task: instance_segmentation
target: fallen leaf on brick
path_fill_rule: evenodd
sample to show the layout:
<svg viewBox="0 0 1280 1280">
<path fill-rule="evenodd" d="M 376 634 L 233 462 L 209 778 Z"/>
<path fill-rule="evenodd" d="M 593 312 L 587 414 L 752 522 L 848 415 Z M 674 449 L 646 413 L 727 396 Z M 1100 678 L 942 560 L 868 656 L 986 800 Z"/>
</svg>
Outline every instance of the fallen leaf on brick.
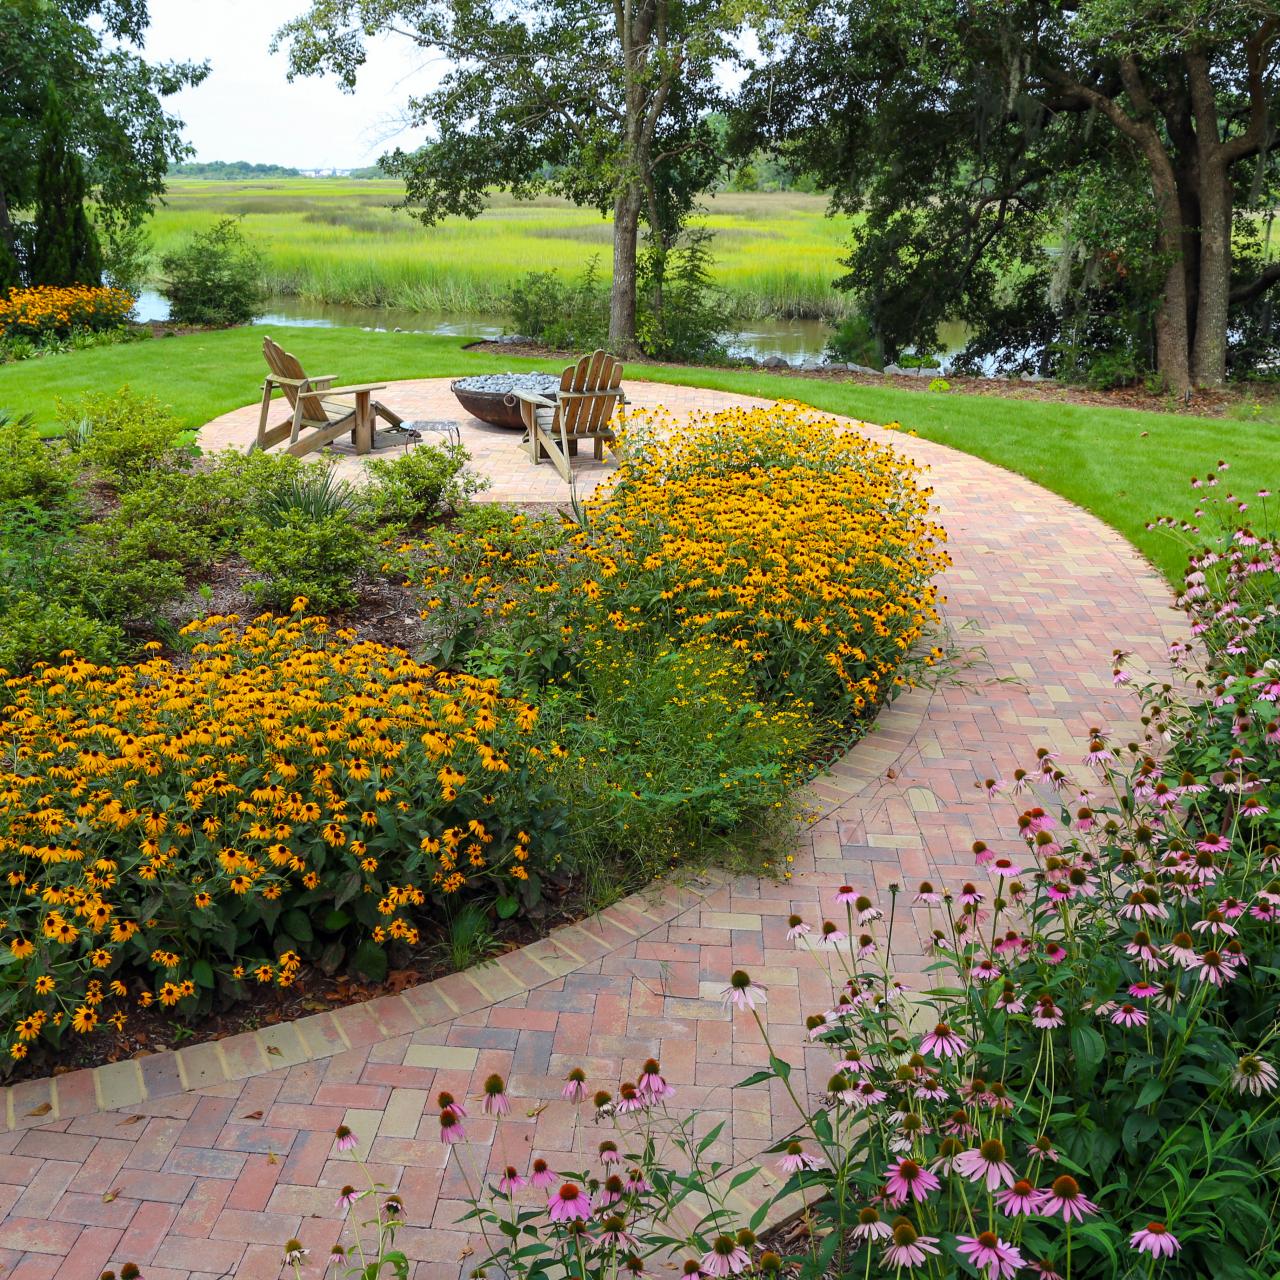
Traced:
<svg viewBox="0 0 1280 1280">
<path fill-rule="evenodd" d="M 114 1188 L 103 1193 L 102 1198 L 102 1203 L 111 1203 L 116 1199 L 119 1193 Z"/>
<path fill-rule="evenodd" d="M 255 1110 L 243 1116 L 242 1119 L 249 1120 L 257 1120 L 262 1119 L 264 1114 L 263 1110 Z"/>
<path fill-rule="evenodd" d="M 52 1110 L 52 1105 L 48 1101 L 39 1105 L 25 1114 L 28 1116 L 37 1117 L 49 1114 Z"/>
<path fill-rule="evenodd" d="M 547 1107 L 548 1103 L 544 1103 L 527 1111 L 526 1115 L 530 1118 L 535 1118 L 541 1114 Z"/>
<path fill-rule="evenodd" d="M 282 1050 L 278 1047 L 274 1045 L 266 1045 L 266 1053 L 275 1056 L 282 1056 Z"/>
<path fill-rule="evenodd" d="M 141 1122 L 146 1118 L 141 1114 L 132 1114 L 125 1117 L 118 1122 L 118 1127 L 136 1124 Z"/>
<path fill-rule="evenodd" d="M 267 1154 L 267 1161 L 268 1165 L 275 1165 L 279 1163 L 279 1158 L 274 1152 L 269 1150 Z"/>
<path fill-rule="evenodd" d="M 474 1249 L 469 1246 L 465 1246 L 458 1256 L 458 1260 L 461 1261 L 474 1254 Z"/>
</svg>

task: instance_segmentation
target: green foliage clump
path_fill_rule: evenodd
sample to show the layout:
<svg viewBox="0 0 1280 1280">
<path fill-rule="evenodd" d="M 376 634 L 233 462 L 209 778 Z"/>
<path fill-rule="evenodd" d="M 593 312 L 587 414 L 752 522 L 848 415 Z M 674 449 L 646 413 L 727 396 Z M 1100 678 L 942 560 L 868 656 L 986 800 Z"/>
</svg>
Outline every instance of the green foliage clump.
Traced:
<svg viewBox="0 0 1280 1280">
<path fill-rule="evenodd" d="M 463 447 L 456 445 L 437 447 L 421 445 L 393 459 L 374 459 L 365 466 L 370 482 L 360 495 L 360 503 L 374 522 L 397 527 L 420 525 L 446 512 L 465 508 L 475 494 L 488 487 L 488 481 L 464 470 L 470 456 Z"/>
<path fill-rule="evenodd" d="M 7 417 L 0 413 L 0 456 L 5 460 L 0 469 L 0 504 L 21 500 L 30 500 L 43 506 L 53 507 L 65 500 L 75 487 L 77 473 L 74 461 L 60 441 L 45 442 L 29 416 Z"/>
<path fill-rule="evenodd" d="M 556 271 L 529 272 L 515 284 L 510 297 L 509 307 L 513 326 L 517 332 L 555 349 L 573 350 L 602 348 L 608 343 L 609 288 L 599 279 L 598 256 L 592 255 L 578 279 L 567 281 Z"/>
<path fill-rule="evenodd" d="M 174 467 L 188 464 L 192 456 L 191 450 L 178 447 L 183 428 L 176 416 L 154 396 L 136 394 L 126 387 L 115 393 L 86 393 L 74 402 L 57 401 L 57 417 L 71 446 L 100 478 L 125 489 L 159 466 Z"/>
<path fill-rule="evenodd" d="M 345 513 L 314 517 L 295 509 L 274 520 L 256 519 L 247 527 L 241 547 L 244 559 L 259 576 L 245 584 L 250 595 L 265 608 L 288 609 L 298 597 L 306 598 L 312 611 L 325 612 L 349 607 L 358 600 L 357 579 L 374 566 L 377 543 L 370 533 L 352 522 Z"/>
<path fill-rule="evenodd" d="M 72 651 L 92 662 L 102 663 L 111 661 L 125 650 L 124 632 L 115 625 L 90 616 L 74 605 L 28 592 L 19 592 L 5 599 L 1 589 L 0 598 L 5 600 L 0 617 L 0 669 L 9 674 L 28 670 L 38 663 L 52 661 L 63 651 Z"/>
<path fill-rule="evenodd" d="M 161 261 L 163 276 L 160 293 L 169 301 L 171 321 L 178 324 L 225 326 L 249 323 L 260 313 L 264 295 L 262 254 L 245 237 L 236 218 L 224 218 L 206 231 L 194 234 L 184 246 L 164 256 Z"/>
<path fill-rule="evenodd" d="M 712 281 L 711 233 L 703 227 L 688 230 L 674 248 L 660 255 L 650 251 L 641 262 L 637 337 L 645 353 L 659 358 L 698 363 L 722 362 L 728 357 L 723 343 L 727 305 L 723 293 Z"/>
</svg>

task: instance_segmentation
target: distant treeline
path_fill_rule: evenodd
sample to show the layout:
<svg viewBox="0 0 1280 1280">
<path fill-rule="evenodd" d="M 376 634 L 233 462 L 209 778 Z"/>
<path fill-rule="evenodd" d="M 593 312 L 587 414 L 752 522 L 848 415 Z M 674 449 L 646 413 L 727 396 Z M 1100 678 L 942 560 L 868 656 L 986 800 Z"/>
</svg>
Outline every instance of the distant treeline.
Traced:
<svg viewBox="0 0 1280 1280">
<path fill-rule="evenodd" d="M 271 164 L 258 164 L 241 161 L 228 162 L 215 161 L 211 162 L 182 162 L 171 165 L 168 171 L 171 176 L 223 180 L 240 180 L 264 178 L 286 178 L 303 176 L 303 171 L 297 168 Z M 341 176 L 353 178 L 376 178 L 385 176 L 377 164 L 343 172 Z"/>
</svg>

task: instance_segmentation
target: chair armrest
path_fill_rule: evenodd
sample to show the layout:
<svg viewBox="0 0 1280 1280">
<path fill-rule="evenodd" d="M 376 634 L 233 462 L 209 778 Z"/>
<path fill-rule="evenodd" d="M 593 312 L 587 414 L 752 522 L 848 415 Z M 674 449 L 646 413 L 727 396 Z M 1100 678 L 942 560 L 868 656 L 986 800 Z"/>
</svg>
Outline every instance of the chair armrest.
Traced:
<svg viewBox="0 0 1280 1280">
<path fill-rule="evenodd" d="M 539 406 L 555 408 L 556 401 L 526 390 L 515 389 L 510 394 L 522 401 Z"/>
<path fill-rule="evenodd" d="M 324 389 L 324 395 L 329 396 L 368 392 L 384 389 L 387 384 L 358 384 Z"/>
</svg>

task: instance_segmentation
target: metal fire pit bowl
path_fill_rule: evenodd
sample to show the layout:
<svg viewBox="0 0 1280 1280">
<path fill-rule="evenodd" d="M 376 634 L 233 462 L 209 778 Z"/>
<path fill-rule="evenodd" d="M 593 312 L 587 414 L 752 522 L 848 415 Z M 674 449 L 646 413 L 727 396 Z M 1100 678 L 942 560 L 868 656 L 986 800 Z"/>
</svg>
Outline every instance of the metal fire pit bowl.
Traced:
<svg viewBox="0 0 1280 1280">
<path fill-rule="evenodd" d="M 513 393 L 518 389 L 555 399 L 560 385 L 560 378 L 554 375 L 534 373 L 483 375 L 456 379 L 451 382 L 451 389 L 464 409 L 476 418 L 499 427 L 515 429 L 523 429 L 520 402 Z"/>
</svg>

